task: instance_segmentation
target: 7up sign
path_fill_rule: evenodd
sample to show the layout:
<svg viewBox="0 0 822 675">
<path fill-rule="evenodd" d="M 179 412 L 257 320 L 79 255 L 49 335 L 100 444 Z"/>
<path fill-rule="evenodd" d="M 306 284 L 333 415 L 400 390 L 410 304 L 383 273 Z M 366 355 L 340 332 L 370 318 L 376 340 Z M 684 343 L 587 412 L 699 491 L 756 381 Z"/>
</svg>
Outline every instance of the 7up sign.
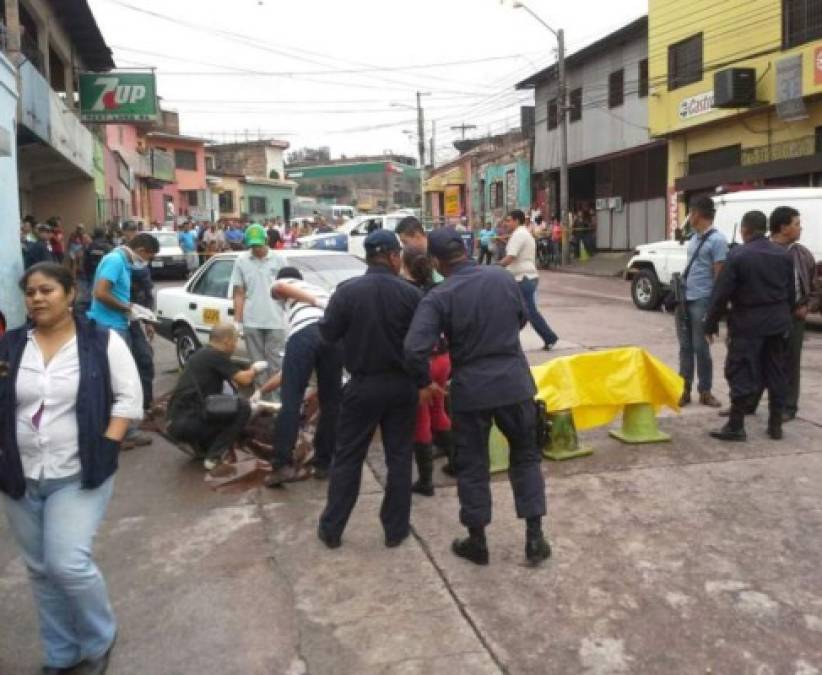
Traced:
<svg viewBox="0 0 822 675">
<path fill-rule="evenodd" d="M 136 72 L 111 72 L 107 73 L 82 73 L 79 80 L 81 119 L 85 122 L 107 123 L 112 122 L 154 122 L 157 118 L 157 102 L 155 78 L 154 73 Z"/>
</svg>

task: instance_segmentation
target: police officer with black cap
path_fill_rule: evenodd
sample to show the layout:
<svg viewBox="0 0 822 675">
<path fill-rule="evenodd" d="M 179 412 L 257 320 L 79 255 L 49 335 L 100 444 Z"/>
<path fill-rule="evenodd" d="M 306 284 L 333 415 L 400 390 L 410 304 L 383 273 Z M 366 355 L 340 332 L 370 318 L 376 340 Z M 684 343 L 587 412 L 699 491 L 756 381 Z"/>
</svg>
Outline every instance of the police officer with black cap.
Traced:
<svg viewBox="0 0 822 675">
<path fill-rule="evenodd" d="M 320 518 L 318 536 L 330 549 L 340 546 L 343 531 L 358 498 L 363 464 L 376 428 L 380 427 L 387 468 L 386 488 L 380 515 L 384 529 L 386 547 L 398 546 L 410 534 L 413 435 L 418 402 L 430 396 L 427 364 L 424 378 L 417 383 L 407 371 L 403 354 L 403 342 L 422 294 L 419 290 L 398 276 L 401 268 L 401 245 L 394 232 L 379 229 L 369 234 L 364 243 L 368 268 L 366 274 L 340 284 L 330 300 L 319 326 L 321 337 L 328 342 L 342 341 L 345 367 L 352 377 L 344 389 L 339 416 L 335 454 L 330 472 L 327 504 Z"/>
<path fill-rule="evenodd" d="M 715 285 L 705 320 L 705 335 L 712 336 L 718 334 L 718 322 L 731 304 L 728 320 L 729 337 L 725 373 L 731 389 L 731 407 L 728 423 L 720 430 L 711 432 L 711 436 L 723 441 L 745 441 L 747 437 L 744 426 L 745 412 L 758 397 L 763 387 L 769 388 L 769 406 L 768 435 L 777 441 L 782 438 L 782 419 L 787 391 L 787 368 L 788 339 L 792 324 L 792 312 L 796 302 L 793 262 L 789 251 L 765 238 L 767 220 L 763 212 L 753 211 L 742 216 L 741 227 L 744 245 L 734 248 Z"/>
<path fill-rule="evenodd" d="M 432 348 L 443 332 L 448 338 L 452 360 L 451 405 L 461 523 L 468 528 L 469 538 L 455 540 L 451 548 L 455 554 L 477 564 L 488 564 L 489 556 L 484 530 L 491 520 L 491 502 L 489 460 L 489 437 L 492 423 L 496 423 L 508 441 L 510 449 L 510 477 L 518 517 L 527 520 L 525 558 L 534 565 L 550 557 L 551 549 L 542 532 L 541 521 L 546 512 L 545 484 L 541 469 L 541 451 L 537 444 L 536 423 L 535 384 L 520 343 L 520 332 L 529 318 L 519 287 L 511 275 L 502 268 L 478 265 L 468 258 L 459 233 L 451 229 L 440 229 L 429 234 L 429 252 L 445 281 L 429 291 L 419 306 L 405 341 L 405 353 L 410 369 L 418 383 L 428 383 L 428 360 Z"/>
</svg>

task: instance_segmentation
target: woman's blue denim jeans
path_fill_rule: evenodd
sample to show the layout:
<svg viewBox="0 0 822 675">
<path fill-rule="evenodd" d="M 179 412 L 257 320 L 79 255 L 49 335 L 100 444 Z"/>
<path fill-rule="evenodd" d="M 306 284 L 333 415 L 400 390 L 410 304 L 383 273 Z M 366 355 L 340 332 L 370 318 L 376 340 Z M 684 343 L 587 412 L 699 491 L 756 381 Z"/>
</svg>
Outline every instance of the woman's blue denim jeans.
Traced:
<svg viewBox="0 0 822 675">
<path fill-rule="evenodd" d="M 39 617 L 40 632 L 45 651 L 45 665 L 60 668 L 70 668 L 86 658 L 97 658 L 108 650 L 116 634 L 116 624 L 103 577 L 91 557 L 93 539 L 104 516 L 113 491 L 113 477 L 94 490 L 81 490 L 79 475 L 68 478 L 53 480 L 27 480 L 26 495 L 17 501 L 4 495 L 5 510 L 14 537 L 22 552 L 31 582 Z"/>
</svg>

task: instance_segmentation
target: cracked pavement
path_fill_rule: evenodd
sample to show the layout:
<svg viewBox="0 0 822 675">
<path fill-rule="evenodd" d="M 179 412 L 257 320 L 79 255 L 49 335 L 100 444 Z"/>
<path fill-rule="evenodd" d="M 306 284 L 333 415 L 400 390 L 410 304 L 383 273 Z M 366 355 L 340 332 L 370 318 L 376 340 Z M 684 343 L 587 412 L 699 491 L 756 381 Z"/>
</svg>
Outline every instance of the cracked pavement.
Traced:
<svg viewBox="0 0 822 675">
<path fill-rule="evenodd" d="M 379 444 L 372 447 L 359 501 L 340 549 L 328 552 L 315 537 L 326 484 L 310 481 L 279 490 L 258 489 L 238 494 L 215 494 L 203 485 L 202 471 L 158 436 L 151 447 L 123 454 L 113 502 L 97 540 L 96 557 L 106 576 L 121 629 L 110 671 L 114 675 L 264 674 L 567 673 L 785 673 L 808 675 L 822 672 L 822 421 L 822 333 L 811 331 L 807 337 L 800 419 L 786 426 L 786 440 L 776 444 L 764 437 L 765 415 L 750 419 L 748 444 L 720 445 L 706 435 L 719 421 L 714 411 L 695 406 L 678 415 L 664 414 L 659 424 L 675 438 L 671 444 L 623 446 L 600 429 L 582 435 L 597 450 L 592 457 L 542 466 L 548 477 L 549 517 L 546 524 L 554 546 L 554 559 L 538 570 L 524 565 L 522 524 L 515 520 L 510 489 L 504 475 L 493 479 L 495 518 L 488 531 L 491 565 L 480 569 L 453 557 L 449 550 L 451 538 L 460 534 L 454 483 L 437 469 L 435 498 L 414 497 L 414 536 L 397 549 L 385 549 L 378 517 L 383 469 Z M 637 343 L 674 366 L 678 350 L 670 317 L 634 310 L 624 281 L 544 273 L 541 284 L 542 308 L 562 340 L 556 352 L 528 351 L 532 363 L 589 350 Z M 39 663 L 36 621 L 25 571 L 4 520 L 0 523 L 0 675 L 36 673 Z M 173 386 L 172 355 L 167 345 L 158 344 L 158 392 Z M 723 345 L 713 347 L 717 397 L 728 400 L 722 374 Z M 540 343 L 530 329 L 522 334 L 526 349 L 535 350 Z"/>
</svg>

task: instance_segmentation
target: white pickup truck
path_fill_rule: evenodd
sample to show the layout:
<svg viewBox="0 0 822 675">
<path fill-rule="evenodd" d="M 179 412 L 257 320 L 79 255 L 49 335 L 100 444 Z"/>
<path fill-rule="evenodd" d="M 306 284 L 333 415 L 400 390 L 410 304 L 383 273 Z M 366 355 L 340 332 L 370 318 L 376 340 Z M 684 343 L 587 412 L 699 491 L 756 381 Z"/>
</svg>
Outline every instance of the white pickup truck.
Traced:
<svg viewBox="0 0 822 675">
<path fill-rule="evenodd" d="M 747 211 L 760 210 L 768 217 L 777 206 L 791 206 L 799 211 L 803 226 L 802 243 L 815 255 L 818 265 L 822 264 L 822 188 L 791 188 L 744 191 L 714 196 L 716 214 L 714 225 L 732 245 L 741 243 L 739 227 L 742 217 Z M 686 225 L 679 239 L 667 240 L 639 246 L 626 267 L 625 278 L 631 282 L 631 295 L 634 303 L 640 310 L 656 310 L 670 286 L 672 274 L 684 272 L 687 259 L 687 238 L 690 234 Z"/>
</svg>

